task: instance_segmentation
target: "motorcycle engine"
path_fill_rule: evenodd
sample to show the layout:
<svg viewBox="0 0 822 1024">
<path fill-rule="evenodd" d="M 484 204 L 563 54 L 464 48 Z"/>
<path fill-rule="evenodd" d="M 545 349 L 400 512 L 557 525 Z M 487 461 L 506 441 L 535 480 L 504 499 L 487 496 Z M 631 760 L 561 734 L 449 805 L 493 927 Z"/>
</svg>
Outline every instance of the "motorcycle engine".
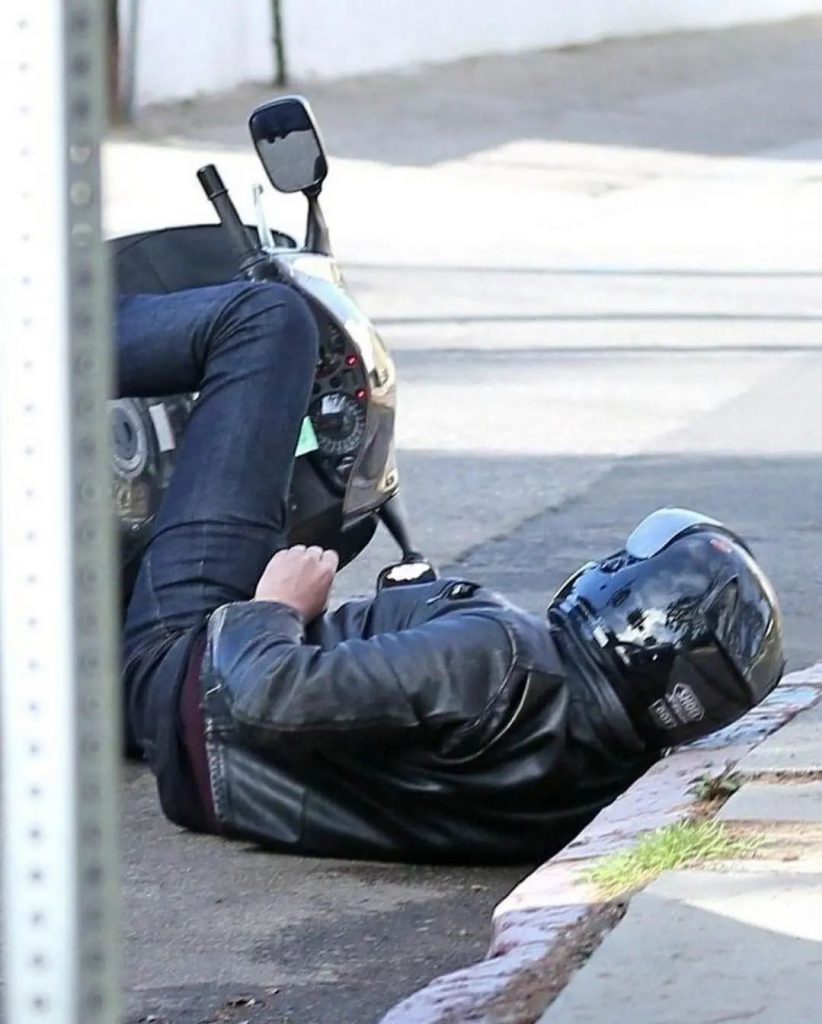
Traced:
<svg viewBox="0 0 822 1024">
<path fill-rule="evenodd" d="M 109 402 L 109 420 L 113 502 L 118 521 L 123 561 L 130 563 L 141 553 L 148 541 L 153 518 L 171 479 L 177 445 L 193 408 L 194 398 L 188 394 L 158 399 L 122 398 Z"/>
</svg>

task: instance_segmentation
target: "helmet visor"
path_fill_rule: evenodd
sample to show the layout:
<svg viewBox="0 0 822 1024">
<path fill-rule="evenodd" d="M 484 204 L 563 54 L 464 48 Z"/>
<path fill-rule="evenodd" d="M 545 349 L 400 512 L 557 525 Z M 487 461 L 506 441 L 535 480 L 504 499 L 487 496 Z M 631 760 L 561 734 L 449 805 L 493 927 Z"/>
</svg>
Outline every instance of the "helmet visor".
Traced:
<svg viewBox="0 0 822 1024">
<path fill-rule="evenodd" d="M 663 508 L 652 513 L 642 520 L 629 536 L 626 542 L 625 551 L 634 558 L 645 560 L 656 555 L 682 534 L 695 527 L 702 526 L 725 529 L 718 521 L 702 513 L 680 508 Z"/>
<path fill-rule="evenodd" d="M 735 578 L 728 581 L 713 598 L 705 611 L 705 618 L 719 648 L 748 685 L 757 699 L 761 699 L 773 686 L 781 675 L 784 665 L 782 653 L 778 615 L 775 611 L 775 598 L 765 592 L 763 588 L 750 581 L 747 586 L 740 586 L 740 581 Z"/>
</svg>

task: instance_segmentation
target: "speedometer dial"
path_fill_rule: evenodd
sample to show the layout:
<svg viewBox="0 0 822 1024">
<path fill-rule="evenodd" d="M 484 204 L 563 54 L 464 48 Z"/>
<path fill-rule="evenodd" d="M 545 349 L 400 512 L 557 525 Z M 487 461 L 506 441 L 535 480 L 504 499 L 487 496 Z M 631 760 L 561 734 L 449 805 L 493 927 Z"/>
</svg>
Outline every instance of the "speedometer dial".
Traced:
<svg viewBox="0 0 822 1024">
<path fill-rule="evenodd" d="M 365 411 L 352 396 L 340 392 L 333 392 L 324 395 L 314 402 L 310 410 L 310 415 L 317 437 L 320 452 L 325 455 L 344 456 L 355 452 L 363 437 L 365 429 Z"/>
</svg>

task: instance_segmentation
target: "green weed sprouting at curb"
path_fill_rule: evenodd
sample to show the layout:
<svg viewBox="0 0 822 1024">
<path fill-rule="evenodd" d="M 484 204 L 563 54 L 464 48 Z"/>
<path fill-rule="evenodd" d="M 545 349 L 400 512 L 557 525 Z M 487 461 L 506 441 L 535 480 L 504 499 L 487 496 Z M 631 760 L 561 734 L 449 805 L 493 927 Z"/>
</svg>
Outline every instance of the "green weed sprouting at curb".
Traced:
<svg viewBox="0 0 822 1024">
<path fill-rule="evenodd" d="M 741 788 L 744 782 L 744 777 L 740 774 L 727 769 L 718 775 L 705 775 L 698 779 L 692 791 L 700 800 L 709 801 L 726 800 Z"/>
<path fill-rule="evenodd" d="M 581 881 L 593 884 L 604 899 L 613 899 L 643 886 L 665 871 L 690 866 L 707 861 L 751 857 L 762 842 L 758 837 L 742 837 L 732 832 L 721 823 L 714 821 L 698 822 L 682 822 L 656 830 L 644 837 L 630 850 L 607 857 L 582 874 Z"/>
</svg>

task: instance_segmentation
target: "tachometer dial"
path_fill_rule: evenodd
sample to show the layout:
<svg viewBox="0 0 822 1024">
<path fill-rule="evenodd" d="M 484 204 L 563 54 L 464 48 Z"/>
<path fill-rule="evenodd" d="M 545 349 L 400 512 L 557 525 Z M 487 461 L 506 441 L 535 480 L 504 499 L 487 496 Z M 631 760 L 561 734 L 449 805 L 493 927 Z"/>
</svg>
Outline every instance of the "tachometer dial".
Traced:
<svg viewBox="0 0 822 1024">
<path fill-rule="evenodd" d="M 352 454 L 357 448 L 363 437 L 365 429 L 365 411 L 352 396 L 340 392 L 332 392 L 317 399 L 310 408 L 310 415 L 317 437 L 320 452 L 325 455 L 340 456 Z"/>
<path fill-rule="evenodd" d="M 331 375 L 342 367 L 345 359 L 345 339 L 339 329 L 328 323 L 325 335 L 322 339 L 319 357 L 316 369 L 317 378 L 325 378 Z"/>
</svg>

